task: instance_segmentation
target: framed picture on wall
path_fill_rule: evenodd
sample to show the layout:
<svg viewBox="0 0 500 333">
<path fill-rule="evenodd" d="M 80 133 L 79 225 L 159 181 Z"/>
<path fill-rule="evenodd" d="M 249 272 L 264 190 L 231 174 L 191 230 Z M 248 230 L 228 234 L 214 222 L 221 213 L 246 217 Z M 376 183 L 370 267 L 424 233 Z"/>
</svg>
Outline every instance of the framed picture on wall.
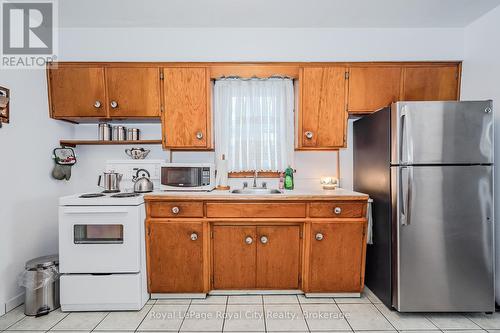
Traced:
<svg viewBox="0 0 500 333">
<path fill-rule="evenodd" d="M 9 123 L 9 109 L 10 93 L 9 89 L 0 86 L 0 122 L 3 123 Z"/>
</svg>

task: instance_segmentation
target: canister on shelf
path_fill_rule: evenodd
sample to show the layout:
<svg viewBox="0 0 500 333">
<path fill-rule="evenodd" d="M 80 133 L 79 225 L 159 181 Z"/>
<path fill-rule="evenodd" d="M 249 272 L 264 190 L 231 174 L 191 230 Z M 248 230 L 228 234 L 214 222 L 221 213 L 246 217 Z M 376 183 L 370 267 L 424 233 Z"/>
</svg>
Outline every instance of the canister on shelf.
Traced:
<svg viewBox="0 0 500 333">
<path fill-rule="evenodd" d="M 109 124 L 105 123 L 100 123 L 98 126 L 98 139 L 103 141 L 107 141 L 111 140 L 111 127 Z"/>
<path fill-rule="evenodd" d="M 140 133 L 139 129 L 135 128 L 129 128 L 127 131 L 127 140 L 139 140 L 140 138 L 139 132 Z"/>
<path fill-rule="evenodd" d="M 127 139 L 126 134 L 126 128 L 123 126 L 113 126 L 113 140 L 116 141 L 124 141 Z"/>
</svg>

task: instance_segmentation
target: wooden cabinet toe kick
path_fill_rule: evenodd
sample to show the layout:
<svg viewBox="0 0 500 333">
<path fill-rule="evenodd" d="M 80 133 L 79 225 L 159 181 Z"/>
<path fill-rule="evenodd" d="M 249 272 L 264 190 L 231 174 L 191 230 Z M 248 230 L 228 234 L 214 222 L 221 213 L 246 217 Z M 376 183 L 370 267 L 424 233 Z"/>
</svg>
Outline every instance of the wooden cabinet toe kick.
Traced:
<svg viewBox="0 0 500 333">
<path fill-rule="evenodd" d="M 290 200 L 281 202 L 245 201 L 211 201 L 198 198 L 191 200 L 150 200 L 146 198 L 146 221 L 147 235 L 146 244 L 148 275 L 148 289 L 153 298 L 203 298 L 208 295 L 291 294 L 304 294 L 308 297 L 359 297 L 364 285 L 365 259 L 366 255 L 367 197 L 362 197 L 358 200 Z"/>
</svg>

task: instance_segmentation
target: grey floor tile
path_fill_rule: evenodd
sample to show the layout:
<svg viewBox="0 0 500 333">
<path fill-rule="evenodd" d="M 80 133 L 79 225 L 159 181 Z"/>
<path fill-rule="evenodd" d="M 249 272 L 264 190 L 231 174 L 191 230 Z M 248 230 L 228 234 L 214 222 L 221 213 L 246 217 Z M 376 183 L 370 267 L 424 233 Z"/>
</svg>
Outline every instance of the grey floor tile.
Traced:
<svg viewBox="0 0 500 333">
<path fill-rule="evenodd" d="M 10 332 L 15 333 L 13 332 L 22 333 L 20 332 L 25 333 L 43 333 L 47 331 L 41 330 L 42 331 L 38 330 L 21 330 L 23 331 L 17 330 L 7 330 L 5 331 L 1 331 L 4 332 Z M 78 332 L 81 333 L 83 332 Z"/>
<path fill-rule="evenodd" d="M 338 305 L 341 310 L 349 323 L 354 330 L 394 330 L 394 328 L 385 318 L 373 304 L 340 304 Z"/>
<path fill-rule="evenodd" d="M 226 304 L 228 297 L 229 296 L 223 296 L 215 295 L 213 296 L 207 296 L 207 298 L 203 299 L 193 299 L 191 303 L 192 304 Z"/>
<path fill-rule="evenodd" d="M 318 298 L 320 297 L 307 297 L 303 295 L 297 295 L 298 299 L 301 304 L 335 304 L 335 302 L 333 298 L 328 298 L 324 297 Z"/>
<path fill-rule="evenodd" d="M 153 306 L 151 305 L 145 305 L 142 310 L 138 311 L 130 311 L 114 312 L 110 312 L 105 318 L 95 329 L 97 331 L 123 331 L 136 330 L 144 319 Z"/>
<path fill-rule="evenodd" d="M 394 330 L 377 330 L 373 331 L 369 330 L 361 330 L 359 331 L 353 331 L 357 333 L 357 332 L 362 333 L 395 333 L 399 331 Z M 441 331 L 437 331 L 435 332 L 439 332 Z"/>
<path fill-rule="evenodd" d="M 478 330 L 444 330 L 441 332 L 448 333 L 485 333 L 488 331 L 480 329 Z"/>
<path fill-rule="evenodd" d="M 298 300 L 296 295 L 264 295 L 263 298 L 264 304 L 298 304 Z"/>
<path fill-rule="evenodd" d="M 301 309 L 299 304 L 288 304 L 276 305 L 265 305 L 264 308 L 265 313 L 266 327 L 268 331 L 283 331 L 288 332 L 303 331 L 307 331 L 308 328 Z"/>
<path fill-rule="evenodd" d="M 416 313 L 401 313 L 391 309 L 389 309 L 383 304 L 374 304 L 384 316 L 398 331 L 405 330 L 439 330 L 435 325 L 422 314 Z"/>
<path fill-rule="evenodd" d="M 108 313 L 106 312 L 73 312 L 68 314 L 65 318 L 52 328 L 52 330 L 63 331 L 91 331 L 105 318 Z"/>
<path fill-rule="evenodd" d="M 226 318 L 224 322 L 224 332 L 265 332 L 264 314 L 262 305 L 258 304 L 233 304 L 228 306 L 226 312 Z"/>
<path fill-rule="evenodd" d="M 192 300 L 190 299 L 158 299 L 155 304 L 156 305 L 170 305 L 174 304 L 187 305 L 191 304 Z"/>
<path fill-rule="evenodd" d="M 49 330 L 54 326 L 60 321 L 68 315 L 68 313 L 64 313 L 57 309 L 42 317 L 37 317 L 27 316 L 23 319 L 19 321 L 15 324 L 9 327 L 9 330 Z"/>
<path fill-rule="evenodd" d="M 382 303 L 382 301 L 367 287 L 365 287 L 363 293 L 371 302 L 375 304 Z"/>
<path fill-rule="evenodd" d="M 363 294 L 359 297 L 338 297 L 334 298 L 336 303 L 339 304 L 348 304 L 371 303 L 371 302 L 365 294 Z"/>
<path fill-rule="evenodd" d="M 404 330 L 398 331 L 401 333 L 436 333 L 443 332 L 438 329 L 434 329 L 436 330 Z M 454 332 L 459 333 L 463 331 L 457 332 L 459 331 L 457 331 Z"/>
<path fill-rule="evenodd" d="M 0 330 L 4 330 L 8 328 L 10 326 L 14 324 L 25 317 L 24 312 L 24 307 L 25 306 L 21 305 L 10 311 L 2 316 L 0 316 Z"/>
<path fill-rule="evenodd" d="M 243 296 L 229 296 L 228 300 L 228 304 L 262 304 L 263 300 L 261 295 L 245 295 Z"/>
<path fill-rule="evenodd" d="M 189 305 L 185 304 L 171 304 L 169 305 L 154 305 L 144 319 L 138 328 L 138 331 L 177 331 L 179 330 Z"/>
<path fill-rule="evenodd" d="M 311 331 L 350 331 L 350 327 L 337 305 L 333 304 L 302 304 L 301 306 L 303 311 L 304 319 L 305 317 L 308 326 Z"/>
<path fill-rule="evenodd" d="M 462 330 L 475 329 L 479 329 L 481 328 L 471 320 L 465 317 L 464 315 L 455 313 L 430 313 L 425 316 L 434 323 L 439 329 L 444 330 Z"/>
<path fill-rule="evenodd" d="M 473 321 L 473 322 L 479 326 L 484 329 L 491 330 L 500 330 L 500 312 L 496 312 L 492 314 L 478 313 L 470 314 L 466 315 L 466 317 Z"/>
<path fill-rule="evenodd" d="M 190 306 L 180 330 L 181 332 L 190 331 L 199 331 L 206 332 L 221 331 L 223 326 L 225 309 L 226 305 L 221 304 L 219 305 L 206 305 L 196 304 Z"/>
</svg>

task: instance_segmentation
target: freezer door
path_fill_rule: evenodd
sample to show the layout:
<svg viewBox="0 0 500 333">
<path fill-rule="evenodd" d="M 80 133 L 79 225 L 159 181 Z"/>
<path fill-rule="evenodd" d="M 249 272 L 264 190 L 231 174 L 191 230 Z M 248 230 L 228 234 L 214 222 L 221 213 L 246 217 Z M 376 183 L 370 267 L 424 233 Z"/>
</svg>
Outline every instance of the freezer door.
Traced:
<svg viewBox="0 0 500 333">
<path fill-rule="evenodd" d="M 484 164 L 493 163 L 493 122 L 492 101 L 471 101 L 469 102 L 400 102 L 392 104 L 391 113 L 391 164 L 395 165 L 416 164 Z"/>
<path fill-rule="evenodd" d="M 494 310 L 493 197 L 491 166 L 415 166 L 411 167 L 392 167 L 392 173 L 396 180 L 392 189 L 395 194 L 397 207 L 394 223 L 396 231 L 396 265 L 393 304 L 396 309 L 403 312 L 435 311 L 486 312 Z"/>
</svg>

